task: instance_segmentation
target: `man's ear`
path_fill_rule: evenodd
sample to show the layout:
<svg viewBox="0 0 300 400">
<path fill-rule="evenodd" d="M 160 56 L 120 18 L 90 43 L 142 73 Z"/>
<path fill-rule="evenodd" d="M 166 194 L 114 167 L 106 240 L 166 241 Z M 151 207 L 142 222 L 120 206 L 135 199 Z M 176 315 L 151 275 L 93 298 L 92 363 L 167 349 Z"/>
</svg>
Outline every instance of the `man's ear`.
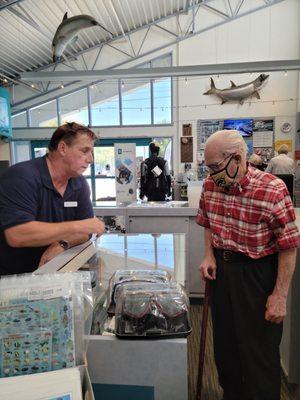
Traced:
<svg viewBox="0 0 300 400">
<path fill-rule="evenodd" d="M 234 161 L 235 159 L 237 163 L 240 163 L 241 161 L 241 156 L 239 154 L 235 154 L 233 157 Z"/>
<path fill-rule="evenodd" d="M 67 144 L 62 140 L 58 143 L 57 150 L 63 157 L 66 153 L 67 147 Z"/>
</svg>

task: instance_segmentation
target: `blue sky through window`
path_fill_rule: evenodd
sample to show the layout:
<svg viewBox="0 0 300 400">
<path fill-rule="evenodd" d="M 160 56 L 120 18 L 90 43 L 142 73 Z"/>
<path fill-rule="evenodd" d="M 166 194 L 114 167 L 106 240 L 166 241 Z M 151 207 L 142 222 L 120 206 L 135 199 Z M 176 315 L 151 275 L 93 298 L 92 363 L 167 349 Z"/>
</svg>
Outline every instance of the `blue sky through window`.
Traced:
<svg viewBox="0 0 300 400">
<path fill-rule="evenodd" d="M 171 124 L 171 78 L 164 78 L 166 79 L 158 80 L 154 81 L 153 85 L 154 111 L 154 124 Z"/>
<path fill-rule="evenodd" d="M 150 82 L 142 85 L 134 84 L 127 80 L 127 83 L 124 83 L 122 90 L 122 113 L 123 125 L 144 125 L 151 124 L 151 101 Z"/>
</svg>

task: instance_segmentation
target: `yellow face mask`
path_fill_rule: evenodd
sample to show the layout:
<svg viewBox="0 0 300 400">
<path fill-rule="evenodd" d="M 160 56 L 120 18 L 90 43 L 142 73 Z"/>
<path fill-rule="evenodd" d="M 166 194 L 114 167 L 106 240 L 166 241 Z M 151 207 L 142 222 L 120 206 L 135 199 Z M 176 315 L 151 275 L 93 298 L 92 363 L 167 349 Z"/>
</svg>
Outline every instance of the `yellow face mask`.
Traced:
<svg viewBox="0 0 300 400">
<path fill-rule="evenodd" d="M 216 185 L 220 187 L 227 187 L 227 188 L 233 185 L 239 169 L 239 166 L 237 166 L 236 170 L 234 174 L 235 175 L 230 175 L 228 171 L 228 167 L 233 157 L 233 154 L 229 159 L 225 167 L 222 169 L 216 172 L 210 174 Z"/>
</svg>

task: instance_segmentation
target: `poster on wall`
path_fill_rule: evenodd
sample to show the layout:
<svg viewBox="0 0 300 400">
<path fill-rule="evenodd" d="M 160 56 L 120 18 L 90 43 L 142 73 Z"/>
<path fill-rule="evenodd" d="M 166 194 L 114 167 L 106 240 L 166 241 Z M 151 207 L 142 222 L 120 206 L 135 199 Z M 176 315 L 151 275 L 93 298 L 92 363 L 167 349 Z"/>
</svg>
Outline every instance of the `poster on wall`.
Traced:
<svg viewBox="0 0 300 400">
<path fill-rule="evenodd" d="M 265 148 L 268 147 L 273 147 L 273 145 L 274 125 L 273 120 L 254 120 L 253 123 L 253 147 Z"/>
<path fill-rule="evenodd" d="M 272 147 L 273 145 L 273 131 L 256 131 L 258 132 L 253 132 L 253 147 Z"/>
<path fill-rule="evenodd" d="M 253 132 L 273 131 L 274 129 L 274 121 L 271 119 L 267 120 L 254 120 L 253 123 Z"/>
<path fill-rule="evenodd" d="M 259 155 L 262 159 L 264 163 L 268 163 L 274 155 L 274 151 L 273 147 L 274 141 L 274 121 L 271 119 L 264 120 L 253 120 L 253 152 Z"/>
<path fill-rule="evenodd" d="M 276 140 L 275 143 L 275 150 L 278 152 L 279 147 L 283 145 L 287 145 L 289 153 L 290 152 L 292 151 L 292 140 L 288 139 L 286 140 Z"/>
<path fill-rule="evenodd" d="M 117 143 L 114 145 L 115 157 L 116 193 L 116 200 L 119 204 L 119 202 L 128 202 L 135 201 L 136 199 L 136 147 L 135 143 Z"/>
<path fill-rule="evenodd" d="M 218 120 L 198 120 L 197 123 L 197 152 L 199 152 L 204 149 L 204 145 L 209 136 L 215 132 L 221 129 L 222 129 L 223 123 L 222 121 Z"/>
</svg>

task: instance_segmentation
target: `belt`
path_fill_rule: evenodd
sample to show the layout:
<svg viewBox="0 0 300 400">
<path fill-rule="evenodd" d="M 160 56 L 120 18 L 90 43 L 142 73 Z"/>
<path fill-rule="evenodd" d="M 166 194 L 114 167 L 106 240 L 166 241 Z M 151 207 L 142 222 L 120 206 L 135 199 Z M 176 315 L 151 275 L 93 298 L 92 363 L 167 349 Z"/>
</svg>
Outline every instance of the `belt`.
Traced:
<svg viewBox="0 0 300 400">
<path fill-rule="evenodd" d="M 214 250 L 215 254 L 222 258 L 225 261 L 231 263 L 229 262 L 234 262 L 245 259 L 249 259 L 251 257 L 249 257 L 245 254 L 241 252 L 236 252 L 231 250 L 221 249 L 214 248 Z"/>
</svg>

